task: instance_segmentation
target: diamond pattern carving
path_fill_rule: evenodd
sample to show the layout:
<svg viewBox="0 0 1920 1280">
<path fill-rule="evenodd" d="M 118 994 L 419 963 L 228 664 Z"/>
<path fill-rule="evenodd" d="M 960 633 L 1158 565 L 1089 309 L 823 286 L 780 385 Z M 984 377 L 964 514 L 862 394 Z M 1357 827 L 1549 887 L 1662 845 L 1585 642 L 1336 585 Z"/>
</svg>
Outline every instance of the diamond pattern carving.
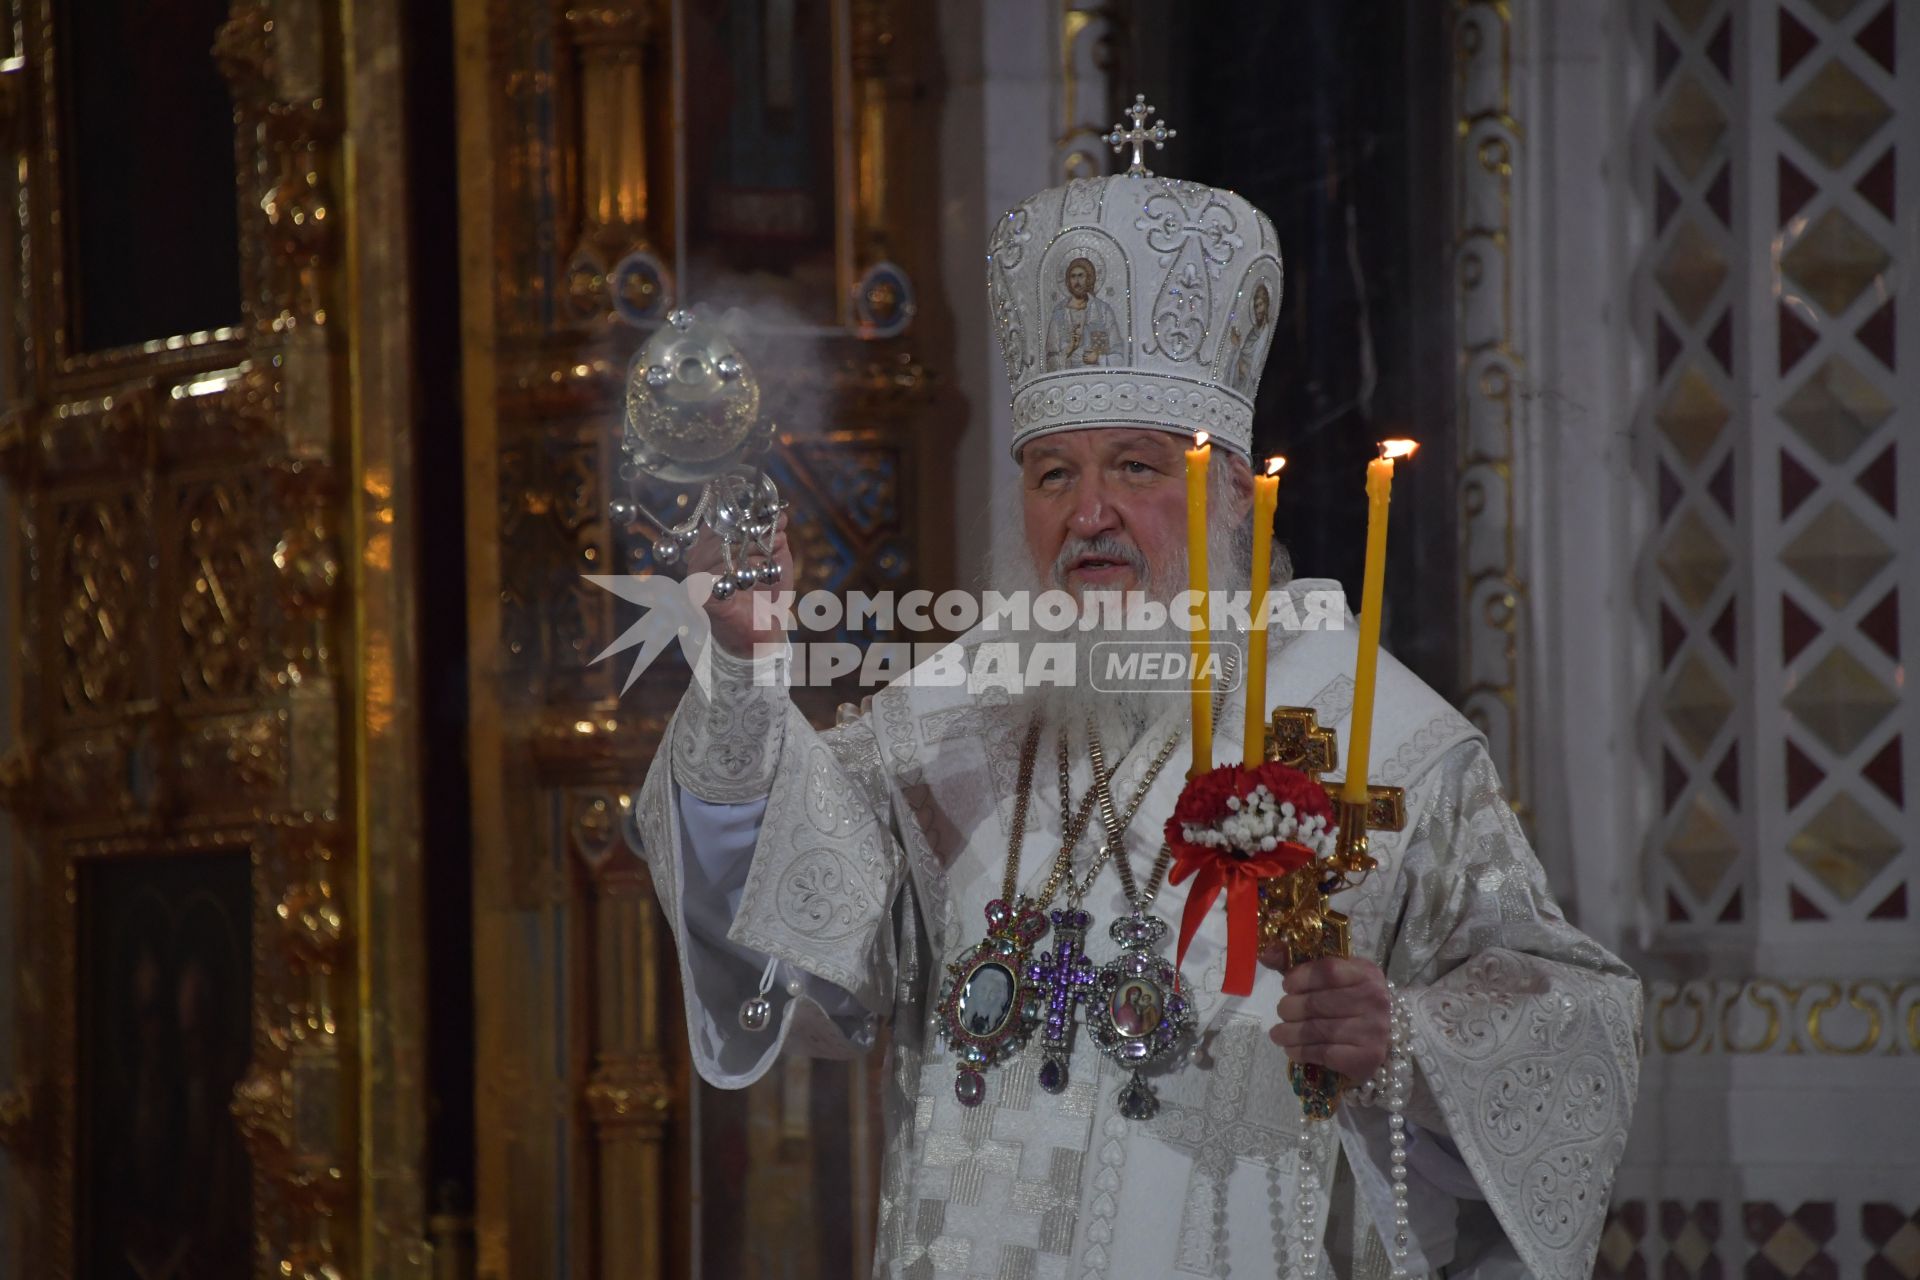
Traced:
<svg viewBox="0 0 1920 1280">
<path fill-rule="evenodd" d="M 1706 167 L 1727 131 L 1727 117 L 1718 103 L 1695 76 L 1689 74 L 1680 81 L 1655 119 L 1654 132 L 1680 171 L 1689 179 L 1697 178 Z"/>
<path fill-rule="evenodd" d="M 1734 703 L 1726 688 L 1698 656 L 1689 656 L 1667 692 L 1664 705 L 1667 719 L 1697 759 L 1703 759 L 1731 713 Z"/>
<path fill-rule="evenodd" d="M 1831 464 L 1843 462 L 1892 414 L 1894 406 L 1876 385 L 1841 357 L 1835 356 L 1825 361 L 1780 408 L 1780 415 Z"/>
<path fill-rule="evenodd" d="M 1722 398 L 1696 365 L 1689 365 L 1656 415 L 1656 422 L 1690 466 L 1697 466 L 1708 454 L 1730 416 L 1730 412 Z"/>
<path fill-rule="evenodd" d="M 1659 566 L 1681 600 L 1694 610 L 1702 608 L 1710 599 L 1729 568 L 1731 560 L 1726 548 L 1695 511 L 1689 509 L 1677 523 L 1659 559 Z"/>
<path fill-rule="evenodd" d="M 1698 323 L 1726 280 L 1728 267 L 1721 250 L 1692 218 L 1682 222 L 1666 252 L 1655 271 L 1655 279 L 1677 310 L 1690 324 Z"/>
<path fill-rule="evenodd" d="M 1699 903 L 1707 901 L 1739 857 L 1738 841 L 1704 798 L 1697 795 L 1688 807 L 1686 818 L 1666 843 L 1666 857 Z"/>
<path fill-rule="evenodd" d="M 1696 31 L 1705 15 L 1712 7 L 1714 0 L 1668 0 L 1666 7 L 1673 16 L 1683 31 L 1690 34 Z"/>
<path fill-rule="evenodd" d="M 1900 841 L 1848 794 L 1841 791 L 1788 843 L 1788 852 L 1840 901 L 1851 902 L 1901 850 Z"/>
<path fill-rule="evenodd" d="M 1899 697 L 1845 649 L 1836 647 L 1784 697 L 1783 706 L 1836 754 L 1847 755 L 1857 748 L 1896 706 Z"/>
<path fill-rule="evenodd" d="M 1681 1264 L 1681 1277 L 1703 1276 L 1709 1263 L 1713 1261 L 1721 1226 L 1719 1206 L 1715 1201 L 1703 1201 L 1690 1204 L 1674 1201 L 1662 1201 L 1660 1208 L 1661 1233 L 1669 1246 L 1669 1259 Z M 1674 1275 L 1670 1267 L 1667 1274 Z"/>
<path fill-rule="evenodd" d="M 1836 500 L 1814 517 L 1781 553 L 1781 561 L 1809 587 L 1836 609 L 1850 602 L 1893 558 L 1894 550 L 1846 506 Z"/>
<path fill-rule="evenodd" d="M 1833 1202 L 1806 1202 L 1789 1215 L 1769 1202 L 1747 1202 L 1743 1207 L 1746 1235 L 1759 1248 L 1748 1264 L 1745 1274 L 1753 1280 L 1813 1280 L 1838 1274 L 1832 1259 L 1824 1250 L 1835 1234 L 1836 1218 Z"/>
<path fill-rule="evenodd" d="M 1646 1205 L 1639 1201 L 1625 1201 L 1616 1204 L 1610 1212 L 1601 1238 L 1595 1269 L 1595 1277 L 1645 1277 L 1646 1271 L 1640 1252 L 1647 1224 Z"/>
<path fill-rule="evenodd" d="M 1840 316 L 1886 269 L 1892 260 L 1885 250 L 1841 210 L 1831 208 L 1808 228 L 1780 260 L 1786 277 L 1831 315 Z"/>
<path fill-rule="evenodd" d="M 1862 1231 L 1867 1243 L 1876 1250 L 1862 1274 L 1870 1280 L 1920 1280 L 1920 1209 L 1910 1212 L 1890 1202 L 1864 1203 L 1861 1212 Z"/>
<path fill-rule="evenodd" d="M 1893 115 L 1889 105 L 1839 59 L 1830 60 L 1777 114 L 1777 121 L 1810 152 L 1828 166 L 1836 169 L 1844 166 Z"/>
</svg>

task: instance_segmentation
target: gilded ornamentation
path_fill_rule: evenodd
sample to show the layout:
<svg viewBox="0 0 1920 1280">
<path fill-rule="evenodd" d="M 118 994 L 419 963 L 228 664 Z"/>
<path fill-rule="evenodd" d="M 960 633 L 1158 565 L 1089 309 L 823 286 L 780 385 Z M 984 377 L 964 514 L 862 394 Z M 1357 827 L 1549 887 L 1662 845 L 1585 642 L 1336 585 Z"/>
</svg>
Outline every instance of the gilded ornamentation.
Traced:
<svg viewBox="0 0 1920 1280">
<path fill-rule="evenodd" d="M 264 1168 L 271 1169 L 283 1163 L 292 1146 L 292 1130 L 293 1120 L 282 1073 L 257 1067 L 235 1087 L 231 1108 L 254 1161 Z"/>
<path fill-rule="evenodd" d="M 618 807 L 613 798 L 604 793 L 577 793 L 570 797 L 572 835 L 576 852 L 596 871 L 603 865 L 613 849 L 617 828 Z"/>
<path fill-rule="evenodd" d="M 213 54 L 230 86 L 248 150 L 257 149 L 240 177 L 249 198 L 242 203 L 259 221 L 242 233 L 253 253 L 243 272 L 248 306 L 257 335 L 270 339 L 283 336 L 300 326 L 325 322 L 322 272 L 336 253 L 332 202 L 323 176 L 332 145 L 340 136 L 339 116 L 316 95 L 291 96 L 289 89 L 318 87 L 294 83 L 308 79 L 303 70 L 292 67 L 278 46 L 277 31 L 299 24 L 294 5 L 277 14 L 261 3 L 239 3 L 216 35 Z"/>
<path fill-rule="evenodd" d="M 1106 126 L 1099 122 L 1107 107 L 1113 6 L 1105 0 L 1058 0 L 1060 31 L 1060 117 L 1055 142 L 1055 176 L 1069 180 L 1097 176 L 1107 171 L 1109 150 L 1105 138 Z"/>
<path fill-rule="evenodd" d="M 629 306 L 642 315 L 661 309 L 657 296 L 615 298 L 616 264 L 653 255 L 648 220 L 646 53 L 655 36 L 654 6 L 646 0 L 604 0 L 566 8 L 564 26 L 577 52 L 581 114 L 581 226 L 566 272 L 567 297 L 573 317 L 581 321 L 612 319 Z"/>
<path fill-rule="evenodd" d="M 0 138 L 10 143 L 18 137 L 25 121 L 26 114 L 25 61 L 10 59 L 0 66 Z"/>
<path fill-rule="evenodd" d="M 1650 983 L 1647 1004 L 1647 1037 L 1654 1048 L 1667 1055 L 1720 1053 L 1734 1055 L 1809 1054 L 1848 1056 L 1920 1054 L 1920 982 L 1869 979 L 1854 981 L 1827 979 L 1794 982 L 1765 978 L 1745 980 L 1702 980 Z"/>
<path fill-rule="evenodd" d="M 381 816 L 348 833 L 329 823 L 341 795 L 342 711 L 368 682 L 334 680 L 343 560 L 361 570 L 362 544 L 343 557 L 336 530 L 350 495 L 334 483 L 332 458 L 349 423 L 358 447 L 406 424 L 366 388 L 405 329 L 355 323 L 364 362 L 318 331 L 355 293 L 336 270 L 342 218 L 388 199 L 374 159 L 390 150 L 380 128 L 356 128 L 364 149 L 348 208 L 332 197 L 342 120 L 321 96 L 351 83 L 359 111 L 380 109 L 370 85 L 392 50 L 359 21 L 361 47 L 343 47 L 339 11 L 316 0 L 238 0 L 211 49 L 232 93 L 241 221 L 242 328 L 170 336 L 108 353 L 70 352 L 61 177 L 72 170 L 58 92 L 68 41 L 92 34 L 55 21 L 53 0 L 26 0 L 24 56 L 0 69 L 29 147 L 20 293 L 9 305 L 26 318 L 3 357 L 30 377 L 0 429 L 6 475 L 20 489 L 25 563 L 22 634 L 47 638 L 23 663 L 25 737 L 37 746 L 0 773 L 0 792 L 19 799 L 29 883 L 45 886 L 21 964 L 44 997 L 23 1038 L 29 1079 L 48 1082 L 29 1114 L 0 1104 L 0 1130 L 11 1136 L 30 1121 L 49 1156 L 31 1169 L 41 1210 L 26 1232 L 25 1253 L 35 1275 L 70 1275 L 78 1194 L 86 1179 L 74 1156 L 90 1100 L 78 1088 L 76 1003 L 96 942 L 77 933 L 97 864 L 160 868 L 221 853 L 250 873 L 253 989 L 236 993 L 253 1017 L 252 1059 L 230 1102 L 240 1139 L 252 1158 L 252 1233 L 260 1274 L 342 1278 L 350 1256 L 362 1274 L 413 1275 L 426 1217 L 406 1204 L 411 1172 L 385 1160 L 386 1106 L 415 1110 L 420 1075 L 396 1045 L 409 1028 L 357 1040 L 344 1027 L 395 1023 L 415 982 L 405 944 L 369 950 L 383 968 L 367 973 L 355 946 L 370 927 L 344 913 L 357 849 L 392 850 Z M 383 906 L 397 895 L 385 870 L 366 898 Z M 389 1257 L 359 1256 L 360 1240 L 388 1242 Z M 407 588 L 412 570 L 400 545 L 392 572 Z M 362 228 L 363 270 L 381 230 Z M 345 1123 L 360 1105 L 371 1139 Z"/>
<path fill-rule="evenodd" d="M 182 691 L 188 699 L 245 697 L 257 684 L 260 654 L 249 651 L 260 629 L 257 601 L 256 525 L 243 492 L 236 484 L 218 480 L 186 491 L 182 503 L 184 579 L 179 597 L 178 616 L 183 639 L 179 675 Z"/>
<path fill-rule="evenodd" d="M 1467 681 L 1463 710 L 1484 733 L 1515 810 L 1524 818 L 1531 809 L 1532 779 L 1526 764 L 1531 710 L 1521 699 L 1528 645 L 1524 632 L 1528 587 L 1519 577 L 1516 494 L 1526 492 L 1519 447 L 1523 401 L 1512 392 L 1526 371 L 1513 299 L 1516 167 L 1526 159 L 1519 124 L 1512 115 L 1512 6 L 1497 0 L 1457 0 L 1455 10 L 1455 101 L 1458 185 L 1456 259 L 1462 431 L 1459 486 L 1465 630 L 1461 667 Z"/>
<path fill-rule="evenodd" d="M 144 521 L 136 499 L 128 495 L 93 500 L 67 510 L 60 522 L 62 551 L 56 581 L 61 596 L 60 633 L 60 683 L 65 708 L 71 712 L 115 710 L 136 693 L 137 661 L 144 647 L 138 622 L 147 612 L 140 584 L 147 579 L 139 564 L 139 530 Z"/>
<path fill-rule="evenodd" d="M 291 954 L 301 966 L 312 972 L 331 973 L 341 961 L 345 929 L 342 911 L 335 899 L 333 883 L 325 877 L 317 877 L 289 884 L 275 909 Z"/>
<path fill-rule="evenodd" d="M 41 761 L 44 790 L 40 799 L 48 815 L 69 818 L 105 812 L 126 812 L 135 806 L 135 726 L 123 721 L 110 727 L 64 736 L 48 748 Z M 141 776 L 150 779 L 150 763 Z"/>
<path fill-rule="evenodd" d="M 849 45 L 852 80 L 852 116 L 855 132 L 851 200 L 856 273 L 848 282 L 849 291 L 890 257 L 890 187 L 889 144 L 890 100 L 900 95 L 892 80 L 890 51 L 894 40 L 889 0 L 852 0 Z M 880 331 L 891 337 L 906 326 L 887 326 Z"/>
<path fill-rule="evenodd" d="M 233 6 L 227 20 L 216 33 L 212 54 L 232 89 L 236 101 L 259 104 L 269 99 L 276 77 L 271 15 L 265 3 L 243 3 Z"/>
<path fill-rule="evenodd" d="M 24 1088 L 16 1086 L 0 1092 L 0 1149 L 23 1153 L 28 1152 L 35 1119 L 31 1094 Z"/>
<path fill-rule="evenodd" d="M 280 652 L 276 657 L 278 682 L 293 687 L 331 672 L 333 663 L 328 649 L 327 624 L 341 575 L 331 507 L 339 498 L 331 467 L 323 463 L 294 459 L 277 468 L 274 478 L 275 497 L 280 509 L 281 533 L 269 556 L 278 576 L 274 588 L 287 623 Z"/>
<path fill-rule="evenodd" d="M 609 310 L 631 320 L 609 294 L 636 239 L 651 236 L 665 265 L 680 270 L 659 220 L 673 215 L 679 156 L 659 107 L 679 88 L 650 81 L 686 75 L 660 6 L 640 0 L 586 0 L 554 10 L 495 2 L 462 9 L 460 140 L 464 308 L 488 336 L 467 346 L 469 399 L 466 445 L 472 609 L 477 971 L 480 990 L 507 993 L 552 980 L 551 921 L 591 918 L 592 969 L 567 984 L 568 1025 L 591 1027 L 591 1043 L 548 1041 L 530 1002 L 507 995 L 480 1005 L 478 1248 L 483 1269 L 540 1271 L 525 1223 L 585 1224 L 596 1239 L 571 1241 L 606 1276 L 658 1277 L 684 1213 L 660 1125 L 685 1122 L 682 1087 L 664 1045 L 674 998 L 672 966 L 650 961 L 665 951 L 651 885 L 618 832 L 627 807 L 615 790 L 657 746 L 677 693 L 671 666 L 617 700 L 617 675 L 585 665 L 625 624 L 609 597 L 575 591 L 581 574 L 650 570 L 644 526 L 614 527 L 603 514 L 625 360 L 598 337 Z M 783 489 L 796 494 L 794 529 L 804 571 L 853 589 L 878 590 L 891 570 L 924 564 L 917 486 L 929 443 L 943 438 L 932 377 L 895 339 L 865 343 L 850 333 L 811 343 L 805 357 L 754 359 L 770 397 L 819 410 L 791 423 L 773 458 Z M 904 282 L 923 269 L 901 227 L 925 221 L 888 143 L 923 71 L 925 12 L 890 0 L 850 0 L 830 32 L 835 45 L 836 182 L 842 252 L 821 310 L 854 311 L 850 289 L 894 247 L 903 260 L 898 275 L 868 275 L 875 287 Z M 594 1191 L 589 1205 L 556 1203 L 561 1154 L 508 1144 L 555 1097 L 585 1108 Z M 852 472 L 862 489 L 859 520 L 839 520 L 832 486 Z M 903 309 L 904 290 L 868 299 L 881 321 Z M 639 283 L 674 288 L 672 273 L 647 267 Z M 629 311 L 653 305 L 644 287 Z M 834 467 L 822 452 L 856 459 Z"/>
<path fill-rule="evenodd" d="M 335 252 L 331 198 L 322 179 L 322 147 L 337 140 L 339 123 L 329 110 L 316 103 L 271 104 L 265 116 L 264 139 L 279 169 L 261 195 L 258 207 L 264 220 L 267 277 L 265 284 L 272 311 L 268 324 L 274 331 L 286 331 L 299 324 L 325 322 L 321 272 Z"/>
<path fill-rule="evenodd" d="M 18 819 L 29 820 L 37 815 L 39 796 L 37 782 L 38 769 L 35 756 L 24 744 L 16 742 L 0 758 L 0 808 L 14 814 Z"/>
<path fill-rule="evenodd" d="M 609 3 L 570 6 L 563 12 L 568 32 L 576 43 L 585 46 L 609 46 L 606 56 L 624 61 L 637 55 L 639 45 L 651 36 L 655 21 L 651 6 L 641 0 L 615 0 Z"/>
<path fill-rule="evenodd" d="M 287 773 L 282 717 L 271 711 L 224 715 L 191 723 L 180 732 L 176 746 L 180 794 L 192 808 L 214 811 L 263 802 L 279 790 Z"/>
<path fill-rule="evenodd" d="M 620 1063 L 605 1063 L 596 1070 L 584 1093 L 586 1103 L 595 1123 L 603 1129 L 617 1127 L 634 1131 L 635 1136 L 653 1138 L 659 1135 L 676 1096 L 676 1090 L 663 1062 L 655 1057 Z"/>
</svg>

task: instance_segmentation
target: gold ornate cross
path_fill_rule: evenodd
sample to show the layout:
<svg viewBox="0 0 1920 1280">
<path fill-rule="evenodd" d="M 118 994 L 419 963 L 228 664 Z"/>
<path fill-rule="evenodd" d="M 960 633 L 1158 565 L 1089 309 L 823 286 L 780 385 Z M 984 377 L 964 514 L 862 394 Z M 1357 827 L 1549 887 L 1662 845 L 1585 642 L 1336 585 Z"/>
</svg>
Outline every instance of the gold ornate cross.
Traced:
<svg viewBox="0 0 1920 1280">
<path fill-rule="evenodd" d="M 1131 163 L 1125 173 L 1134 176 L 1153 176 L 1144 164 L 1144 148 L 1150 142 L 1158 149 L 1163 149 L 1166 142 L 1176 136 L 1176 131 L 1166 126 L 1164 121 L 1156 120 L 1151 128 L 1145 127 L 1145 119 L 1156 110 L 1147 102 L 1145 94 L 1137 94 L 1134 105 L 1125 112 L 1134 121 L 1130 130 L 1117 123 L 1105 139 L 1117 154 L 1130 144 L 1133 152 Z"/>
<path fill-rule="evenodd" d="M 1369 785 L 1366 805 L 1348 804 L 1339 798 L 1340 783 L 1326 783 L 1321 776 L 1337 767 L 1337 742 L 1333 730 L 1318 726 L 1316 713 L 1310 708 L 1282 707 L 1273 710 L 1264 753 L 1266 759 L 1303 771 L 1326 789 L 1333 801 L 1338 824 L 1335 852 L 1330 859 L 1316 861 L 1285 875 L 1260 883 L 1260 938 L 1263 954 L 1284 949 L 1286 967 L 1324 956 L 1350 955 L 1349 919 L 1329 905 L 1333 893 L 1359 885 L 1378 864 L 1368 853 L 1368 831 L 1402 831 L 1406 820 L 1403 789 Z M 1352 1082 L 1323 1067 L 1294 1065 L 1291 1069 L 1293 1085 L 1309 1118 L 1330 1118 L 1340 1092 Z"/>
</svg>

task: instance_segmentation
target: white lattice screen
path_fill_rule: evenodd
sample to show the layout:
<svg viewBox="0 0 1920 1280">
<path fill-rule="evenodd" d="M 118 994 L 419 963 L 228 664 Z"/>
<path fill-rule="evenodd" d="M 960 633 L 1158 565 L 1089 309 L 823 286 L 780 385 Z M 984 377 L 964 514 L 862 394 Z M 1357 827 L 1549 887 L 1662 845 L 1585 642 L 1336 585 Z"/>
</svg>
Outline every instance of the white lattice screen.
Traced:
<svg viewBox="0 0 1920 1280">
<path fill-rule="evenodd" d="M 1647 1059 L 1639 1111 L 1597 1268 L 1604 1275 L 1920 1278 L 1920 775 L 1920 694 L 1906 688 L 1905 658 L 1920 635 L 1920 317 L 1901 317 L 1920 244 L 1920 4 L 1912 0 L 1638 0 L 1617 6 L 1542 0 L 1529 5 L 1460 4 L 1462 22 L 1508 22 L 1515 46 L 1516 233 L 1531 311 L 1520 340 L 1538 358 L 1530 445 L 1547 461 L 1518 535 L 1559 585 L 1533 584 L 1542 601 L 1582 583 L 1621 607 L 1543 609 L 1550 624 L 1528 661 L 1552 674 L 1534 772 L 1547 779 L 1562 758 L 1568 791 L 1606 784 L 1620 822 L 1596 835 L 1576 820 L 1563 830 L 1581 920 L 1636 922 L 1611 934 L 1648 976 Z M 1625 891 L 1609 900 L 1611 863 L 1632 868 Z"/>
</svg>

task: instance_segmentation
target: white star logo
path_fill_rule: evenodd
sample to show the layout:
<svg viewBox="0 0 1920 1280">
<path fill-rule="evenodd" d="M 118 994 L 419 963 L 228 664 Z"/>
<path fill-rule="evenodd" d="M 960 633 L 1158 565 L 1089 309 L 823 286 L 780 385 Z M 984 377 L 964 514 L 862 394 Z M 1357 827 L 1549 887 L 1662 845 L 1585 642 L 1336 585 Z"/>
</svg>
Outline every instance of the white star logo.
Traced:
<svg viewBox="0 0 1920 1280">
<path fill-rule="evenodd" d="M 638 651 L 620 692 L 624 696 L 671 641 L 677 639 L 693 673 L 695 684 L 705 693 L 710 691 L 710 623 L 703 605 L 711 597 L 715 574 L 695 571 L 682 581 L 657 575 L 583 575 L 586 580 L 628 602 L 644 607 L 648 611 L 592 659 L 590 666 L 631 648 Z"/>
</svg>

